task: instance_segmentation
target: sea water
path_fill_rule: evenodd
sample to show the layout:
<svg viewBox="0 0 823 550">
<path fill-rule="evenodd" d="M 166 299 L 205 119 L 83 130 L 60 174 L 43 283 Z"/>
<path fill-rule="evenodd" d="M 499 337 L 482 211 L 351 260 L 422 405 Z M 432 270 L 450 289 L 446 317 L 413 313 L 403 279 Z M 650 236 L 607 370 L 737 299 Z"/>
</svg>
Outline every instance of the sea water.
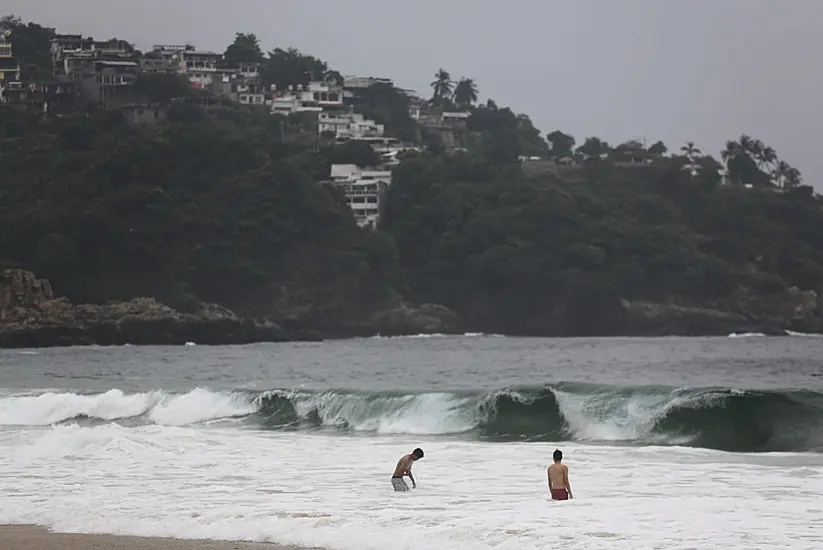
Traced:
<svg viewBox="0 0 823 550">
<path fill-rule="evenodd" d="M 809 338 L 552 340 L 466 337 L 462 338 L 358 340 L 320 344 L 263 345 L 239 347 L 132 348 L 3 351 L 0 360 L 0 523 L 37 523 L 59 531 L 264 541 L 333 549 L 730 548 L 819 548 L 823 531 L 823 341 Z M 576 499 L 557 503 L 548 498 L 545 469 L 557 447 L 563 449 Z M 413 467 L 419 488 L 407 493 L 393 493 L 389 478 L 398 457 L 420 445 L 427 455 Z"/>
</svg>

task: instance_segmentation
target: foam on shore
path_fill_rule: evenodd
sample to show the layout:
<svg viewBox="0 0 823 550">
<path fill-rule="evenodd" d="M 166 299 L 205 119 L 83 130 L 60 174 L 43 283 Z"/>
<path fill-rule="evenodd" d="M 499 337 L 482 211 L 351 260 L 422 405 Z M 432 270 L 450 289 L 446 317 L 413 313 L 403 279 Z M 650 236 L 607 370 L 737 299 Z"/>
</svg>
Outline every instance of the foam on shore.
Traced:
<svg viewBox="0 0 823 550">
<path fill-rule="evenodd" d="M 25 525 L 0 525 L 0 548 L 7 550 L 151 550 L 299 550 L 295 547 L 288 547 L 265 543 L 252 543 L 203 540 L 188 540 L 160 538 L 54 533 L 37 526 Z"/>
</svg>

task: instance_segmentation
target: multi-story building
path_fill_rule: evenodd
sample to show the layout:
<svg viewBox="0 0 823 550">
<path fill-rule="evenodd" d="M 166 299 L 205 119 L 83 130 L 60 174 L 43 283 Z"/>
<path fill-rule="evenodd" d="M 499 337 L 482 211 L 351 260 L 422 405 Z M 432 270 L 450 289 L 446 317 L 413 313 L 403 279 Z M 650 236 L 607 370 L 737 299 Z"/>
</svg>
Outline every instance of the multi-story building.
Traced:
<svg viewBox="0 0 823 550">
<path fill-rule="evenodd" d="M 14 57 L 11 44 L 9 39 L 8 32 L 2 32 L 0 35 L 0 86 L 5 87 L 6 83 L 20 80 L 20 68 L 18 59 Z"/>
<path fill-rule="evenodd" d="M 9 34 L 6 30 L 0 33 L 0 58 L 13 58 L 12 46 L 9 38 Z"/>
<path fill-rule="evenodd" d="M 140 64 L 135 61 L 93 61 L 92 70 L 89 74 L 85 74 L 80 82 L 81 91 L 86 100 L 97 104 L 103 108 L 114 108 L 134 102 L 133 84 L 139 74 Z"/>
<path fill-rule="evenodd" d="M 178 66 L 170 59 L 151 52 L 142 56 L 138 60 L 141 74 L 173 74 L 178 72 Z"/>
<path fill-rule="evenodd" d="M 193 45 L 188 45 L 182 50 L 178 51 L 172 55 L 172 60 L 177 63 L 179 72 L 187 77 L 194 88 L 206 88 L 214 83 L 222 80 L 222 71 L 218 66 L 222 59 L 222 55 L 214 52 L 196 50 Z"/>
<path fill-rule="evenodd" d="M 467 112 L 451 111 L 445 111 L 438 109 L 433 109 L 430 111 L 423 111 L 418 114 L 417 119 L 421 127 L 436 130 L 466 130 L 471 113 Z"/>
<path fill-rule="evenodd" d="M 318 132 L 321 134 L 328 132 L 334 133 L 335 138 L 342 140 L 381 137 L 384 135 L 384 125 L 376 123 L 375 121 L 367 119 L 361 114 L 355 113 L 348 111 L 323 111 L 318 114 Z"/>
<path fill-rule="evenodd" d="M 347 203 L 351 209 L 358 224 L 362 227 L 377 227 L 382 209 L 384 196 L 387 189 L 391 184 L 391 171 L 368 168 L 362 168 L 352 164 L 336 164 L 331 166 L 331 181 L 344 192 Z"/>
<path fill-rule="evenodd" d="M 74 87 L 73 83 L 51 82 L 47 83 L 30 81 L 26 82 L 6 82 L 0 102 L 8 105 L 12 105 L 22 109 L 29 110 L 45 114 L 52 113 L 63 103 L 67 103 L 72 100 Z"/>
<path fill-rule="evenodd" d="M 343 87 L 347 89 L 365 89 L 378 84 L 384 84 L 393 86 L 393 80 L 386 78 L 350 76 L 346 76 L 344 79 Z"/>
<path fill-rule="evenodd" d="M 249 81 L 244 79 L 233 82 L 232 91 L 233 99 L 239 103 L 244 105 L 265 106 L 266 100 L 266 90 L 256 81 Z"/>
<path fill-rule="evenodd" d="M 290 86 L 287 90 L 274 90 L 274 95 L 270 105 L 272 113 L 286 115 L 301 112 L 317 113 L 330 111 L 345 112 L 348 108 L 344 101 L 344 89 L 333 82 L 311 82 L 307 85 Z"/>
<path fill-rule="evenodd" d="M 261 63 L 253 62 L 249 62 L 247 63 L 241 63 L 238 69 L 238 74 L 243 78 L 247 80 L 255 80 L 260 78 L 260 73 Z"/>
</svg>

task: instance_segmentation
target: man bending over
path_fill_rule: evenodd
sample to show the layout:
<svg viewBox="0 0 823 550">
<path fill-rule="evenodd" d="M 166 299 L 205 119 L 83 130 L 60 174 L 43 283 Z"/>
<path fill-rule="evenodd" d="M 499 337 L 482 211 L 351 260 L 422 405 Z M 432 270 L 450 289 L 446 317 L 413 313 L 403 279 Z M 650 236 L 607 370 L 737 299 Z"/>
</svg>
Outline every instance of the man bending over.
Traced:
<svg viewBox="0 0 823 550">
<path fill-rule="evenodd" d="M 397 464 L 391 479 L 395 491 L 404 492 L 409 490 L 408 486 L 403 479 L 404 476 L 408 476 L 412 483 L 412 487 L 416 489 L 416 483 L 410 469 L 415 461 L 423 458 L 424 454 L 421 448 L 416 448 L 413 452 L 402 457 Z"/>
</svg>

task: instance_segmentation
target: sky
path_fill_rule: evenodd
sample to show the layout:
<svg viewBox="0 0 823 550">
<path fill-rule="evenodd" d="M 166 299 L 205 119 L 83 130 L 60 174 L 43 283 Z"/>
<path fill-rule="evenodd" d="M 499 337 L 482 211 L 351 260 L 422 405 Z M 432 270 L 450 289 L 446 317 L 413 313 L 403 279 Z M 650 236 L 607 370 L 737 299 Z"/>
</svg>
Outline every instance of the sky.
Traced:
<svg viewBox="0 0 823 550">
<path fill-rule="evenodd" d="M 85 0 L 0 0 L 0 14 L 11 13 L 67 33 L 81 33 L 102 39 L 118 36 L 146 49 L 155 43 L 194 43 L 199 48 L 222 52 L 237 32 L 255 32 L 265 49 L 293 47 L 322 59 L 345 75 L 391 77 L 398 86 L 415 89 L 428 97 L 434 73 L 442 66 L 455 78 L 473 77 L 482 96 L 528 115 L 544 135 L 555 129 L 574 135 L 579 143 L 592 134 L 615 144 L 630 139 L 664 142 L 674 151 L 688 141 L 717 158 L 726 141 L 747 134 L 775 148 L 779 156 L 803 172 L 806 182 L 823 192 L 823 90 L 823 2 L 819 0 L 573 0 L 317 0 L 313 2 L 290 0 L 143 0 L 136 2 Z"/>
</svg>

